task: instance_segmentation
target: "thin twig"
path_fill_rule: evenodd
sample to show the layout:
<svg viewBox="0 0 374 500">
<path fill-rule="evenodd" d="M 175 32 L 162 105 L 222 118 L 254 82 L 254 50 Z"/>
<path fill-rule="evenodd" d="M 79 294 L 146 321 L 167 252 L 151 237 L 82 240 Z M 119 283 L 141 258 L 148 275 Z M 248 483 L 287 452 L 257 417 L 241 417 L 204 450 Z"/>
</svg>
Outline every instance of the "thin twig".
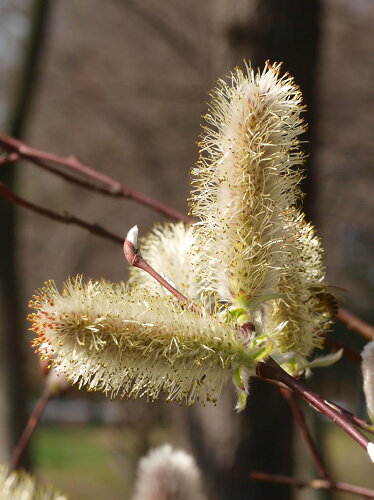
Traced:
<svg viewBox="0 0 374 500">
<path fill-rule="evenodd" d="M 252 480 L 265 481 L 282 484 L 292 485 L 298 488 L 302 488 L 325 489 L 346 492 L 361 496 L 368 498 L 374 498 L 374 490 L 363 487 L 337 481 L 333 481 L 322 479 L 302 480 L 287 476 L 282 475 L 270 474 L 256 471 L 249 474 Z"/>
<path fill-rule="evenodd" d="M 42 392 L 31 414 L 20 438 L 13 452 L 9 468 L 9 473 L 13 472 L 19 468 L 22 458 L 26 450 L 31 437 L 38 423 L 51 396 L 51 390 L 49 384 L 45 381 L 44 387 Z"/>
<path fill-rule="evenodd" d="M 2 195 L 12 203 L 16 205 L 24 207 L 30 210 L 53 220 L 56 220 L 63 223 L 76 225 L 82 227 L 92 233 L 120 244 L 123 244 L 123 238 L 112 233 L 99 225 L 95 223 L 90 223 L 68 213 L 60 214 L 45 208 L 39 206 L 16 195 L 11 191 L 2 183 L 0 183 L 0 195 Z"/>
<path fill-rule="evenodd" d="M 373 434 L 374 436 L 374 428 L 372 424 L 370 424 L 364 420 L 349 411 L 337 404 L 325 399 L 326 403 L 333 407 L 334 408 L 340 413 L 350 420 L 353 424 L 369 433 Z"/>
<path fill-rule="evenodd" d="M 361 336 L 370 341 L 374 340 L 374 327 L 361 319 L 349 311 L 343 308 L 339 308 L 339 311 L 337 317 L 341 322 L 345 324 L 348 329 L 353 330 L 360 334 Z"/>
<path fill-rule="evenodd" d="M 357 429 L 349 419 L 338 411 L 330 404 L 324 400 L 305 385 L 305 384 L 291 376 L 284 370 L 270 357 L 263 363 L 259 363 L 257 369 L 257 374 L 260 378 L 267 379 L 274 379 L 284 383 L 290 389 L 302 397 L 317 410 L 322 413 L 340 427 L 362 447 L 369 453 L 369 449 L 372 452 L 373 443 Z"/>
<path fill-rule="evenodd" d="M 369 433 L 374 435 L 374 426 L 356 415 L 335 403 L 334 403 L 327 399 L 323 400 L 329 405 L 335 409 L 341 414 L 345 416 L 351 423 L 365 431 Z M 277 380 L 267 379 L 266 381 L 276 386 L 281 389 L 286 389 L 287 387 L 284 383 Z"/>
<path fill-rule="evenodd" d="M 325 464 L 315 445 L 311 435 L 308 428 L 304 415 L 301 409 L 296 401 L 293 393 L 287 389 L 283 387 L 280 391 L 282 395 L 287 401 L 289 405 L 292 412 L 294 418 L 299 428 L 302 437 L 308 449 L 312 459 L 319 474 L 323 478 L 329 480 L 331 479 L 328 472 Z"/>
<path fill-rule="evenodd" d="M 125 257 L 127 261 L 131 266 L 136 267 L 145 271 L 177 298 L 182 303 L 186 305 L 191 310 L 202 316 L 202 312 L 198 306 L 192 302 L 162 277 L 158 272 L 153 269 L 143 257 L 137 247 L 137 227 L 136 230 L 136 236 L 134 241 L 129 237 L 130 231 L 125 239 L 123 248 Z"/>
<path fill-rule="evenodd" d="M 105 174 L 99 172 L 82 162 L 77 158 L 73 156 L 63 157 L 31 147 L 20 141 L 4 134 L 0 134 L 0 146 L 7 151 L 17 153 L 22 158 L 26 159 L 43 168 L 48 168 L 49 171 L 56 174 L 56 171 L 50 164 L 59 166 L 75 172 L 84 177 L 101 184 L 99 188 L 94 186 L 90 183 L 76 181 L 74 176 L 58 174 L 70 182 L 74 182 L 85 188 L 95 190 L 107 195 L 127 198 L 136 201 L 157 211 L 163 215 L 188 224 L 194 222 L 194 219 L 173 208 L 138 191 Z"/>
</svg>

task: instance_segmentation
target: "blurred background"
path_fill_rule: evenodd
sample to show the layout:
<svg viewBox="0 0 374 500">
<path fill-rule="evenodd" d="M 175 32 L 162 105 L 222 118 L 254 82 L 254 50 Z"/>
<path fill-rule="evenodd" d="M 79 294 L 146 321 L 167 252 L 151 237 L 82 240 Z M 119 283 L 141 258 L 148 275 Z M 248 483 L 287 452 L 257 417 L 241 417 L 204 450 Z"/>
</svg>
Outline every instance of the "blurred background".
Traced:
<svg viewBox="0 0 374 500">
<path fill-rule="evenodd" d="M 182 211 L 188 212 L 189 173 L 198 156 L 197 141 L 209 91 L 217 80 L 246 58 L 263 67 L 265 60 L 284 61 L 284 69 L 294 75 L 305 96 L 309 126 L 305 147 L 308 153 L 305 208 L 323 241 L 329 284 L 344 288 L 344 306 L 373 323 L 372 301 L 374 284 L 373 237 L 374 75 L 374 1 L 368 0 L 206 0 L 202 2 L 142 0 L 0 0 L 0 129 L 31 145 L 62 156 L 75 155 L 91 166 Z M 139 401 L 104 401 L 103 397 L 75 390 L 48 405 L 44 419 L 33 437 L 26 463 L 39 476 L 77 499 L 130 498 L 137 461 L 151 447 L 168 441 L 192 451 L 201 467 L 211 499 L 349 499 L 351 495 L 326 492 L 296 491 L 284 486 L 250 482 L 250 470 L 289 474 L 308 479 L 316 476 L 285 405 L 274 388 L 255 382 L 246 413 L 235 416 L 231 390 L 226 391 L 217 407 L 181 408 L 177 405 Z M 60 224 L 13 206 L 0 197 L 0 461 L 6 463 L 42 386 L 37 361 L 29 346 L 31 338 L 26 320 L 28 301 L 35 289 L 52 277 L 59 286 L 67 277 L 82 273 L 88 277 L 120 281 L 128 277 L 120 246 L 73 226 Z M 65 211 L 99 224 L 122 236 L 136 223 L 144 235 L 154 222 L 167 219 L 139 204 L 83 190 L 24 162 L 0 166 L 0 181 L 28 200 L 61 213 Z M 370 465 L 361 449 L 319 416 L 307 415 L 335 479 L 373 487 Z M 359 367 L 344 360 L 336 368 L 316 373 L 309 385 L 365 418 Z M 337 324 L 334 335 L 359 350 L 364 342 Z"/>
</svg>

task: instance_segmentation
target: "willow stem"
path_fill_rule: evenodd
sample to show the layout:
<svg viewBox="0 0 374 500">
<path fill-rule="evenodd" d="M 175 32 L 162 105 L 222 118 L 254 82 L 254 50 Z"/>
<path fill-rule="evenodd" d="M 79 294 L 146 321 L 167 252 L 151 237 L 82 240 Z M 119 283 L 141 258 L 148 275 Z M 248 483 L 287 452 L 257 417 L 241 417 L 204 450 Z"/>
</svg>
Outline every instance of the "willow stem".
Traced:
<svg viewBox="0 0 374 500">
<path fill-rule="evenodd" d="M 156 211 L 167 217 L 185 222 L 186 224 L 194 222 L 195 220 L 170 206 L 129 187 L 123 183 L 111 177 L 96 170 L 84 163 L 74 156 L 63 157 L 31 147 L 19 140 L 4 134 L 0 134 L 0 147 L 9 152 L 17 153 L 19 157 L 28 160 L 34 164 L 48 170 L 52 173 L 59 175 L 69 181 L 78 184 L 82 187 L 102 192 L 103 194 L 131 199 Z M 57 165 L 91 180 L 100 183 L 101 187 L 97 187 L 92 184 L 81 181 L 68 174 L 59 173 L 52 165 Z"/>
<path fill-rule="evenodd" d="M 126 238 L 124 242 L 124 254 L 127 261 L 131 266 L 139 268 L 146 272 L 151 276 L 171 293 L 182 303 L 186 305 L 189 309 L 195 312 L 200 315 L 202 315 L 202 311 L 197 305 L 192 302 L 184 295 L 180 292 L 167 281 L 155 270 L 154 270 L 142 256 L 138 249 L 136 249 L 132 242 Z"/>
<path fill-rule="evenodd" d="M 362 447 L 368 452 L 368 446 L 372 444 L 370 440 L 360 432 L 346 416 L 338 411 L 326 401 L 321 398 L 320 396 L 309 389 L 305 384 L 291 376 L 284 370 L 272 359 L 268 358 L 264 363 L 259 363 L 257 369 L 257 375 L 265 379 L 275 379 L 284 384 L 294 392 L 298 394 L 316 409 L 322 413 L 340 427 Z"/>
<path fill-rule="evenodd" d="M 95 223 L 90 223 L 73 215 L 67 213 L 59 214 L 53 211 L 37 205 L 18 196 L 8 189 L 4 184 L 0 182 L 0 195 L 2 195 L 12 203 L 16 205 L 21 206 L 40 215 L 63 223 L 76 225 L 85 229 L 92 233 L 115 242 L 122 244 L 123 238 L 110 232 L 110 231 Z"/>
<path fill-rule="evenodd" d="M 274 483 L 292 485 L 298 488 L 302 488 L 306 487 L 316 489 L 323 489 L 347 492 L 356 495 L 368 498 L 374 498 L 374 490 L 346 483 L 324 479 L 301 480 L 291 477 L 281 475 L 264 473 L 258 471 L 250 473 L 250 478 L 253 480 L 262 481 L 266 481 Z"/>
<path fill-rule="evenodd" d="M 303 413 L 300 407 L 296 401 L 293 393 L 287 389 L 285 388 L 279 390 L 288 403 L 291 409 L 294 418 L 299 428 L 302 437 L 307 447 L 312 458 L 316 468 L 319 474 L 322 478 L 330 480 L 330 477 L 325 464 L 322 458 L 317 449 L 310 433 Z"/>
<path fill-rule="evenodd" d="M 349 311 L 343 308 L 339 308 L 339 311 L 337 316 L 338 320 L 345 324 L 348 329 L 353 330 L 360 334 L 361 336 L 370 341 L 374 339 L 374 327 L 361 319 Z"/>
<path fill-rule="evenodd" d="M 31 414 L 19 440 L 13 452 L 9 468 L 9 473 L 13 472 L 19 468 L 22 458 L 26 450 L 31 437 L 35 429 L 38 424 L 48 402 L 51 396 L 50 386 L 45 382 L 43 390 Z"/>
</svg>

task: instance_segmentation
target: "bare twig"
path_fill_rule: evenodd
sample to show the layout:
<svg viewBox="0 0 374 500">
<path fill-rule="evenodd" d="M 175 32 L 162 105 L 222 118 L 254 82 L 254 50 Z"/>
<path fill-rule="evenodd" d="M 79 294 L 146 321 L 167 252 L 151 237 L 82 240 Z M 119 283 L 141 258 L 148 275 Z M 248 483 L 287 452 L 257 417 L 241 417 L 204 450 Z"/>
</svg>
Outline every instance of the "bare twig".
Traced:
<svg viewBox="0 0 374 500">
<path fill-rule="evenodd" d="M 9 473 L 10 473 L 18 469 L 31 437 L 40 419 L 49 400 L 51 396 L 51 390 L 49 384 L 45 382 L 43 390 L 31 414 L 20 438 L 13 452 L 9 468 Z"/>
<path fill-rule="evenodd" d="M 324 399 L 324 401 L 338 412 L 347 418 L 351 423 L 365 431 L 369 433 L 374 435 L 374 426 L 356 415 L 337 404 L 332 402 L 328 399 Z M 285 384 L 276 380 L 267 379 L 267 382 L 277 386 L 282 389 L 286 388 Z"/>
<path fill-rule="evenodd" d="M 74 156 L 70 156 L 65 158 L 57 155 L 33 148 L 18 140 L 4 134 L 0 134 L 0 147 L 10 152 L 17 153 L 20 158 L 26 159 L 39 166 L 46 169 L 55 174 L 59 175 L 69 181 L 78 184 L 82 187 L 95 190 L 107 195 L 128 198 L 153 209 L 165 216 L 188 223 L 195 221 L 190 217 L 177 210 L 134 189 L 129 188 L 128 186 L 105 174 L 99 172 L 82 162 Z M 52 166 L 57 165 L 74 172 L 92 181 L 100 183 L 100 186 L 96 186 L 92 183 L 79 180 L 68 174 L 57 173 L 57 169 Z"/>
<path fill-rule="evenodd" d="M 312 437 L 310 433 L 303 413 L 301 409 L 296 401 L 293 393 L 287 389 L 283 388 L 285 389 L 280 389 L 281 394 L 287 401 L 291 409 L 294 418 L 299 428 L 302 437 L 305 442 L 314 463 L 319 474 L 322 478 L 330 480 L 330 477 L 327 470 L 326 466 L 313 441 Z"/>
<path fill-rule="evenodd" d="M 292 485 L 298 488 L 302 488 L 325 489 L 346 492 L 361 496 L 368 498 L 374 498 L 374 490 L 350 484 L 337 481 L 332 481 L 325 479 L 302 480 L 287 476 L 257 472 L 253 472 L 249 474 L 252 480 L 265 481 L 282 484 Z"/>
<path fill-rule="evenodd" d="M 39 206 L 16 195 L 11 191 L 2 183 L 0 183 L 0 195 L 2 195 L 12 203 L 26 208 L 30 210 L 53 220 L 56 220 L 63 223 L 76 225 L 82 227 L 92 233 L 115 242 L 122 244 L 123 238 L 114 234 L 97 224 L 87 222 L 77 217 L 67 213 L 63 214 L 59 214 L 48 209 Z"/>
<path fill-rule="evenodd" d="M 363 337 L 369 341 L 374 340 L 374 327 L 361 319 L 349 311 L 343 308 L 339 308 L 339 311 L 337 317 L 341 322 L 345 324 L 348 329 L 353 330 L 360 334 Z"/>
<path fill-rule="evenodd" d="M 124 242 L 124 254 L 127 261 L 131 266 L 136 267 L 145 271 L 177 298 L 181 303 L 186 304 L 189 309 L 201 315 L 203 313 L 198 306 L 192 302 L 162 277 L 158 272 L 154 270 L 142 256 L 137 247 L 137 228 L 136 226 L 130 230 Z"/>
<path fill-rule="evenodd" d="M 332 407 L 334 408 L 340 413 L 350 420 L 353 424 L 369 433 L 373 434 L 374 436 L 374 428 L 372 424 L 370 424 L 364 420 L 352 413 L 337 404 L 325 399 L 326 403 L 327 403 Z"/>
<path fill-rule="evenodd" d="M 322 413 L 340 427 L 362 447 L 366 450 L 371 460 L 373 460 L 372 456 L 374 444 L 356 428 L 352 422 L 344 415 L 338 411 L 333 406 L 311 390 L 305 384 L 291 376 L 284 370 L 270 357 L 263 363 L 259 363 L 257 369 L 257 374 L 260 378 L 276 380 L 283 383 L 294 392 L 298 394 L 316 409 Z"/>
</svg>

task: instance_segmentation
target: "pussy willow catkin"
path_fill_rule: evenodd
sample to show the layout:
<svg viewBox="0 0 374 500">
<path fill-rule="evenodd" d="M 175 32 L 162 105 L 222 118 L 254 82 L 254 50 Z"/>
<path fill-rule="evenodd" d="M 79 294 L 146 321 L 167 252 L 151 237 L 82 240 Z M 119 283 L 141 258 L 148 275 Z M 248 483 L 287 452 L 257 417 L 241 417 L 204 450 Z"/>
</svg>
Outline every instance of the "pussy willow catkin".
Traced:
<svg viewBox="0 0 374 500">
<path fill-rule="evenodd" d="M 33 331 L 38 334 L 33 344 L 41 356 L 52 357 L 54 366 L 66 374 L 69 380 L 91 390 L 100 390 L 111 396 L 139 397 L 145 395 L 151 399 L 157 398 L 161 390 L 165 392 L 168 400 L 175 400 L 190 405 L 197 399 L 202 401 L 215 400 L 219 396 L 223 382 L 242 363 L 248 365 L 254 352 L 238 337 L 236 326 L 223 323 L 214 317 L 203 317 L 185 308 L 173 299 L 152 295 L 139 288 L 128 289 L 123 283 L 115 285 L 104 281 L 84 283 L 79 278 L 66 282 L 61 295 L 52 282 L 48 283 L 29 304 L 38 311 L 30 316 Z"/>
<path fill-rule="evenodd" d="M 25 472 L 19 470 L 8 475 L 8 471 L 6 465 L 0 465 L 0 500 L 67 500 L 67 497 L 56 490 L 52 486 L 42 485 L 35 480 L 32 476 Z"/>
<path fill-rule="evenodd" d="M 329 324 L 329 312 L 322 299 L 327 290 L 324 280 L 324 269 L 320 244 L 312 226 L 305 223 L 303 214 L 297 208 L 301 198 L 300 183 L 302 176 L 303 155 L 300 150 L 299 136 L 305 129 L 301 115 L 303 109 L 301 92 L 289 75 L 280 75 L 280 65 L 267 63 L 262 71 L 254 71 L 247 65 L 245 71 L 236 68 L 227 81 L 220 80 L 212 93 L 212 98 L 200 144 L 200 159 L 193 172 L 193 188 L 191 200 L 192 214 L 200 218 L 195 232 L 204 243 L 198 249 L 205 273 L 205 281 L 208 289 L 216 293 L 236 315 L 253 323 L 257 332 L 273 337 L 275 352 L 295 352 L 296 357 L 309 355 L 314 348 L 322 346 L 322 332 Z M 249 314 L 240 314 L 241 309 Z"/>
</svg>

